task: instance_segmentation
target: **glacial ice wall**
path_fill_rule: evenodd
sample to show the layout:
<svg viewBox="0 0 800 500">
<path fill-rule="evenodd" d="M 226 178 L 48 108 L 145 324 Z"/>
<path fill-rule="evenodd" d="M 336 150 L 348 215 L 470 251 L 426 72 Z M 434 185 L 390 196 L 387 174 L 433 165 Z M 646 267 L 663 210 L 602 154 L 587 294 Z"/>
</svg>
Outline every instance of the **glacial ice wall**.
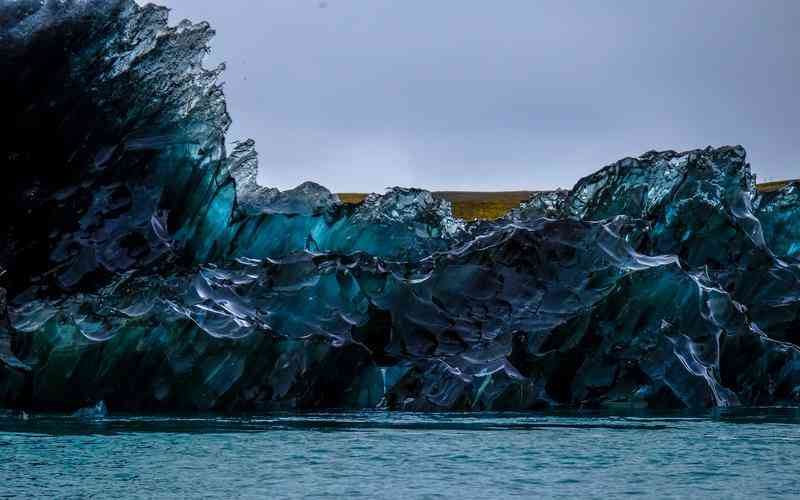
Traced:
<svg viewBox="0 0 800 500">
<path fill-rule="evenodd" d="M 651 152 L 607 166 L 567 190 L 538 194 L 500 220 L 467 222 L 454 218 L 447 203 L 422 190 L 397 188 L 353 206 L 312 182 L 286 192 L 256 185 L 257 157 L 253 141 L 240 141 L 229 155 L 223 141 L 230 122 L 219 80 L 224 68 L 204 69 L 202 61 L 213 32 L 207 23 L 167 25 L 167 9 L 126 0 L 21 1 L 0 3 L 0 93 L 4 111 L 0 147 L 4 175 L 0 199 L 0 406 L 71 411 L 104 400 L 111 411 L 196 409 L 253 410 L 338 407 L 412 409 L 523 409 L 558 406 L 701 407 L 800 403 L 800 185 L 790 185 L 773 193 L 758 193 L 743 148 L 737 146 L 684 152 Z"/>
</svg>

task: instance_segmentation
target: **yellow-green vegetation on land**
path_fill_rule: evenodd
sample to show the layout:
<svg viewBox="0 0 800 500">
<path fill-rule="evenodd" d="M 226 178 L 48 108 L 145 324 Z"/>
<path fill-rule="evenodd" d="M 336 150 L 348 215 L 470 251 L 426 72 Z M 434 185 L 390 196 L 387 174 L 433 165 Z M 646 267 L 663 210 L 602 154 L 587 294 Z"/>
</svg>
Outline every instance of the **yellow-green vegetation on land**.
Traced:
<svg viewBox="0 0 800 500">
<path fill-rule="evenodd" d="M 451 202 L 455 216 L 464 219 L 494 219 L 504 215 L 513 208 L 517 207 L 520 203 L 527 200 L 535 191 L 484 192 L 441 191 L 432 193 L 435 197 L 444 199 Z M 367 195 L 363 193 L 338 193 L 339 198 L 345 203 L 360 203 Z"/>
<path fill-rule="evenodd" d="M 436 197 L 442 198 L 451 202 L 455 216 L 466 220 L 477 219 L 493 219 L 501 217 L 509 211 L 528 199 L 535 191 L 478 192 L 456 191 L 440 191 L 432 193 Z M 364 193 L 338 193 L 339 198 L 344 202 L 356 204 L 362 202 L 367 195 Z M 757 185 L 758 189 L 764 192 L 774 191 L 793 181 L 788 180 L 763 183 Z"/>
<path fill-rule="evenodd" d="M 796 182 L 800 181 L 800 180 L 786 180 L 782 181 L 775 181 L 763 183 L 758 184 L 757 187 L 760 191 L 765 192 L 775 191 L 792 182 Z"/>
<path fill-rule="evenodd" d="M 365 193 L 337 193 L 337 195 L 343 203 L 357 204 L 362 202 L 366 198 L 367 194 Z"/>
<path fill-rule="evenodd" d="M 432 193 L 436 196 L 441 197 L 451 202 L 455 216 L 464 219 L 494 219 L 503 216 L 509 211 L 530 198 L 534 191 L 485 192 L 473 192 L 447 191 Z"/>
</svg>

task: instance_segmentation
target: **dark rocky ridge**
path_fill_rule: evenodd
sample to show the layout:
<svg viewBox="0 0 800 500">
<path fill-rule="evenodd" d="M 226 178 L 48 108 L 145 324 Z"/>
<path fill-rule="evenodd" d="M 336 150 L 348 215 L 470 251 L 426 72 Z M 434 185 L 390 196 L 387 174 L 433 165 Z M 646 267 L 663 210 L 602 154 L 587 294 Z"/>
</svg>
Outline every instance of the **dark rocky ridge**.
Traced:
<svg viewBox="0 0 800 500">
<path fill-rule="evenodd" d="M 523 409 L 548 406 L 612 405 L 691 408 L 732 405 L 799 404 L 800 392 L 800 186 L 791 184 L 771 193 L 758 193 L 742 147 L 652 153 L 619 161 L 578 182 L 572 190 L 537 194 L 502 220 L 467 223 L 452 217 L 448 203 L 420 190 L 398 188 L 352 207 L 312 183 L 285 194 L 253 183 L 258 158 L 250 140 L 227 155 L 223 137 L 230 123 L 218 79 L 222 69 L 205 70 L 200 63 L 213 32 L 206 23 L 168 26 L 166 9 L 125 0 L 45 2 L 25 0 L 0 5 L 0 92 L 6 112 L 0 143 L 6 181 L 0 185 L 0 286 L 0 403 L 3 407 L 72 410 L 104 399 L 110 410 L 253 409 L 385 406 L 406 409 Z"/>
</svg>

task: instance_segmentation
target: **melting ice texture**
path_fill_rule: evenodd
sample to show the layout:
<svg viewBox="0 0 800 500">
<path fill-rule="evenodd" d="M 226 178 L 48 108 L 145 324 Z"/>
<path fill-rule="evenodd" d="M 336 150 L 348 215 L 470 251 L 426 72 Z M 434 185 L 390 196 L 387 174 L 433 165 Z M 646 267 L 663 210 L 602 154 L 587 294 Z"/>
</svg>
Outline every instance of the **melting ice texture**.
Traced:
<svg viewBox="0 0 800 500">
<path fill-rule="evenodd" d="M 522 409 L 558 406 L 701 407 L 800 403 L 800 186 L 793 184 L 773 193 L 758 193 L 742 147 L 648 153 L 611 164 L 566 190 L 538 194 L 500 220 L 467 222 L 453 218 L 449 204 L 422 190 L 397 188 L 350 206 L 313 182 L 285 192 L 256 185 L 257 157 L 253 141 L 242 141 L 228 154 L 224 147 L 229 120 L 219 79 L 224 68 L 204 69 L 202 60 L 213 32 L 207 23 L 168 25 L 166 8 L 126 0 L 0 2 L 0 84 L 4 113 L 0 145 L 5 178 L 0 188 L 0 403 L 6 407 L 73 410 L 105 401 L 110 410 L 264 410 L 333 407 L 410 409 Z"/>
</svg>

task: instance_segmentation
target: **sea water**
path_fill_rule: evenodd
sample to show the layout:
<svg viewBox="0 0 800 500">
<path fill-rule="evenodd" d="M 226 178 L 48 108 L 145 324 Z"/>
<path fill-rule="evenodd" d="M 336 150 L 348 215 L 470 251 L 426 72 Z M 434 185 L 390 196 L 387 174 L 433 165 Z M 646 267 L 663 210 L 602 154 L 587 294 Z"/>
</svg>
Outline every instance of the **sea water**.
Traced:
<svg viewBox="0 0 800 500">
<path fill-rule="evenodd" d="M 0 416 L 0 497 L 41 498 L 460 498 L 561 497 L 600 498 L 614 496 L 669 498 L 759 498 L 800 496 L 800 412 L 796 409 L 760 409 L 716 411 L 698 415 L 677 413 L 612 415 L 598 412 L 487 414 L 412 414 L 381 412 L 247 415 L 180 415 L 142 416 L 110 415 L 98 418 L 6 412 Z"/>
</svg>

